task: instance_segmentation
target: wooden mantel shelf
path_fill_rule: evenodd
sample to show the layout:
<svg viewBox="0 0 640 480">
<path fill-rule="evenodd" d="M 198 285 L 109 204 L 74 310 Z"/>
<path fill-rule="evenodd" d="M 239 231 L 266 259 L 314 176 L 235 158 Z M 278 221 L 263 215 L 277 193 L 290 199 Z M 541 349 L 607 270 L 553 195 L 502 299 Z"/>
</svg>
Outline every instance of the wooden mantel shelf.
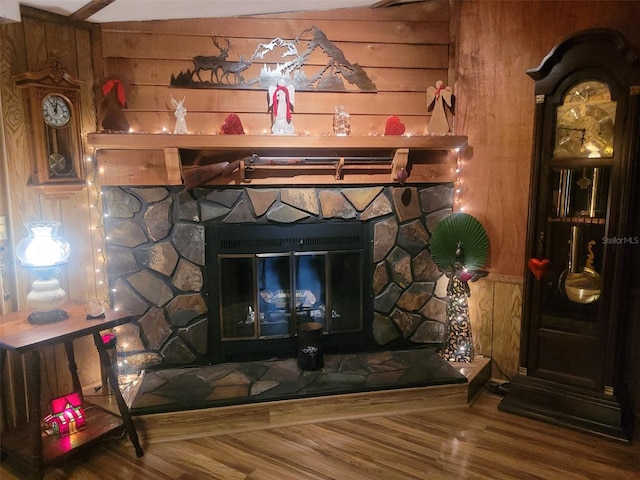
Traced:
<svg viewBox="0 0 640 480">
<path fill-rule="evenodd" d="M 467 147 L 467 136 L 440 136 L 308 136 L 244 135 L 190 135 L 118 133 L 89 133 L 87 142 L 90 147 L 97 149 L 156 149 L 173 148 L 203 150 L 236 149 L 241 150 L 261 148 L 297 149 L 332 148 L 359 149 L 383 149 L 412 148 L 430 150 L 448 150 Z"/>
<path fill-rule="evenodd" d="M 346 136 L 201 135 L 144 134 L 130 133 L 89 133 L 86 144 L 95 150 L 99 169 L 99 181 L 103 185 L 186 185 L 188 189 L 201 185 L 223 185 L 334 184 L 393 184 L 405 179 L 397 173 L 404 169 L 409 173 L 408 183 L 454 182 L 457 158 L 469 158 L 471 149 L 465 136 Z"/>
</svg>

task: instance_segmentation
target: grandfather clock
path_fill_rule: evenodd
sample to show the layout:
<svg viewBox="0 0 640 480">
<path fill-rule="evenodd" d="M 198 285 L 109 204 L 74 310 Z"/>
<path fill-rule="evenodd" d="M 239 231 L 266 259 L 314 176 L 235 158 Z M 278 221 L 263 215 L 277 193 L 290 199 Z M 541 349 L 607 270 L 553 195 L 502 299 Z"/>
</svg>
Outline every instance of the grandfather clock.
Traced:
<svg viewBox="0 0 640 480">
<path fill-rule="evenodd" d="M 629 441 L 632 427 L 627 388 L 629 371 L 640 366 L 630 365 L 628 336 L 632 322 L 638 322 L 638 272 L 632 271 L 640 253 L 638 202 L 640 198 L 640 57 L 623 36 L 613 30 L 595 29 L 577 33 L 556 46 L 538 67 L 527 72 L 534 81 L 536 102 L 530 206 L 529 211 L 519 374 L 510 381 L 508 392 L 499 409 L 622 441 Z"/>
</svg>

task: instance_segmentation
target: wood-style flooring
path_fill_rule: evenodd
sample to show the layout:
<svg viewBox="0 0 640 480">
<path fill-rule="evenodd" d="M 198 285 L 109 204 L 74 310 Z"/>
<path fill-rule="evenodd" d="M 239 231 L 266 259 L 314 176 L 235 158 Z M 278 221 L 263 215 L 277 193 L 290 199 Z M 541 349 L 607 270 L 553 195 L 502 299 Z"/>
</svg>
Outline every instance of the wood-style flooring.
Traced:
<svg viewBox="0 0 640 480">
<path fill-rule="evenodd" d="M 145 455 L 138 459 L 127 439 L 122 439 L 99 445 L 81 459 L 47 472 L 45 480 L 86 480 L 99 479 L 122 480 L 201 480 L 210 479 L 233 480 L 329 480 L 494 479 L 613 479 L 617 480 L 640 479 L 640 442 L 625 445 L 501 412 L 496 408 L 501 398 L 483 393 L 471 407 L 342 420 L 144 445 Z M 1 480 L 18 479 L 3 467 L 0 471 Z"/>
</svg>

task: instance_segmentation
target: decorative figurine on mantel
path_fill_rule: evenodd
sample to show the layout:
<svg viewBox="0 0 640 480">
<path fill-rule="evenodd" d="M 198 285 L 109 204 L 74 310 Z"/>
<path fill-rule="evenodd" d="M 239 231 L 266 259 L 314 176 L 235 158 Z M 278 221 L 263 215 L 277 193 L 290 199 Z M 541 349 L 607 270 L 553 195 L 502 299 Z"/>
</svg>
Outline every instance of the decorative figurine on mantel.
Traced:
<svg viewBox="0 0 640 480">
<path fill-rule="evenodd" d="M 102 92 L 104 97 L 101 103 L 100 113 L 101 119 L 100 123 L 104 130 L 114 132 L 127 132 L 130 127 L 123 110 L 126 106 L 125 91 L 125 87 L 119 79 L 113 78 L 106 81 L 102 87 Z"/>
<path fill-rule="evenodd" d="M 269 109 L 272 114 L 272 133 L 278 135 L 290 135 L 294 134 L 295 129 L 291 121 L 294 103 L 295 90 L 292 85 L 286 85 L 285 79 L 281 78 L 276 85 L 270 86 L 268 91 Z"/>
<path fill-rule="evenodd" d="M 180 101 L 176 101 L 172 95 L 171 100 L 172 104 L 175 110 L 174 114 L 177 120 L 175 126 L 173 134 L 189 134 L 187 127 L 185 118 L 187 114 L 187 110 L 184 106 L 185 97 Z"/>
<path fill-rule="evenodd" d="M 447 106 L 453 114 L 453 108 L 455 100 L 450 86 L 445 87 L 443 82 L 438 80 L 435 87 L 428 87 L 427 92 L 427 110 L 432 114 L 427 129 L 428 133 L 434 135 L 445 135 L 450 132 L 450 128 L 447 116 Z"/>
<path fill-rule="evenodd" d="M 350 114 L 345 111 L 343 105 L 335 106 L 335 113 L 333 119 L 333 126 L 334 132 L 336 136 L 348 136 L 351 130 L 350 121 Z"/>
</svg>

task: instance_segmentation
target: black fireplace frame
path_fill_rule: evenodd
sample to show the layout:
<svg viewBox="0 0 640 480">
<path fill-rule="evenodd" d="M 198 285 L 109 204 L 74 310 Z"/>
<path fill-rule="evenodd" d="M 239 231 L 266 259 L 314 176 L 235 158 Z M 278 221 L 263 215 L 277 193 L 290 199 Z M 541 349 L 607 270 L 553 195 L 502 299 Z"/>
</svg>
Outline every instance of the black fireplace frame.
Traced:
<svg viewBox="0 0 640 480">
<path fill-rule="evenodd" d="M 297 337 L 230 340 L 221 341 L 218 260 L 219 254 L 254 254 L 343 250 L 361 250 L 362 266 L 362 332 L 341 332 L 322 336 L 324 353 L 333 354 L 357 353 L 377 350 L 377 345 L 373 336 L 373 319 L 374 315 L 372 281 L 373 270 L 372 251 L 373 227 L 371 222 L 336 221 L 284 224 L 234 224 L 212 223 L 205 225 L 205 294 L 208 311 L 208 353 L 211 363 L 262 360 L 272 358 L 295 358 L 297 349 Z M 243 237 L 237 237 L 240 230 Z"/>
</svg>

